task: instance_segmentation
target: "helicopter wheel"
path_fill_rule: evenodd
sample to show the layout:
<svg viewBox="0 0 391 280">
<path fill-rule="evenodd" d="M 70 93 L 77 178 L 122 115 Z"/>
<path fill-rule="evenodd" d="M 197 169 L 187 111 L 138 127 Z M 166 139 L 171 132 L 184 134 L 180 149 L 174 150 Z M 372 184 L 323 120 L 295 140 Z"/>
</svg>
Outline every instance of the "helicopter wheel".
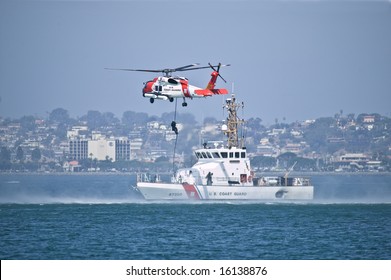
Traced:
<svg viewBox="0 0 391 280">
<path fill-rule="evenodd" d="M 154 103 L 155 99 L 154 101 L 154 98 L 150 98 L 150 103 Z"/>
<path fill-rule="evenodd" d="M 169 101 L 172 102 L 174 101 L 174 98 L 170 97 L 172 98 L 169 98 Z"/>
<path fill-rule="evenodd" d="M 187 103 L 185 102 L 183 102 L 182 105 L 183 107 L 187 107 Z"/>
</svg>

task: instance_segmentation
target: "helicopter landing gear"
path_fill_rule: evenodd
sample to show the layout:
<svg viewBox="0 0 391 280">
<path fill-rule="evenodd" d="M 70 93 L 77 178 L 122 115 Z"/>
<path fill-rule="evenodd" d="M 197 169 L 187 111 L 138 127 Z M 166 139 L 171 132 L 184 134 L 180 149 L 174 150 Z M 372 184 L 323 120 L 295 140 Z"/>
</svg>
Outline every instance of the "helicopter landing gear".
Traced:
<svg viewBox="0 0 391 280">
<path fill-rule="evenodd" d="M 186 103 L 185 98 L 183 98 L 183 102 L 182 105 L 183 107 L 187 107 L 187 101 Z"/>
<path fill-rule="evenodd" d="M 154 103 L 155 99 L 154 98 L 150 98 L 150 103 Z"/>
<path fill-rule="evenodd" d="M 174 98 L 170 97 L 172 98 L 169 98 L 169 101 L 172 102 L 174 101 Z"/>
</svg>

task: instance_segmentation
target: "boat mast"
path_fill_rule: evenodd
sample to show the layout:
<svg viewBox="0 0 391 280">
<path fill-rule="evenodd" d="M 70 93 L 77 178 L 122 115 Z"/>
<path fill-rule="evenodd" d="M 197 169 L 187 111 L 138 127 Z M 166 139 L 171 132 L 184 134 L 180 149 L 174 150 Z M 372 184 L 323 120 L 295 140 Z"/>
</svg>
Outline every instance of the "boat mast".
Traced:
<svg viewBox="0 0 391 280">
<path fill-rule="evenodd" d="M 237 109 L 240 107 L 244 107 L 243 101 L 241 104 L 237 103 L 234 95 L 233 93 L 231 98 L 226 99 L 226 102 L 223 107 L 224 108 L 228 111 L 227 124 L 227 126 L 224 132 L 225 135 L 227 135 L 228 140 L 227 144 L 228 148 L 237 147 L 242 147 L 243 143 L 239 143 L 238 130 L 238 126 L 239 126 L 244 123 L 244 120 L 239 119 L 237 115 Z"/>
</svg>

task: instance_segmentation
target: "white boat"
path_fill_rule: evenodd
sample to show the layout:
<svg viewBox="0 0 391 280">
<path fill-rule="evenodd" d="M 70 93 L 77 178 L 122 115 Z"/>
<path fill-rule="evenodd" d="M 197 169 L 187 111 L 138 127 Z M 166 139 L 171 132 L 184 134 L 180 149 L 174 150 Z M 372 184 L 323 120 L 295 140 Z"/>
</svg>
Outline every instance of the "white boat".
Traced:
<svg viewBox="0 0 391 280">
<path fill-rule="evenodd" d="M 228 110 L 227 124 L 222 126 L 222 130 L 228 139 L 226 145 L 219 142 L 212 142 L 211 145 L 204 144 L 202 148 L 196 150 L 195 155 L 199 161 L 190 168 L 179 169 L 173 177 L 170 182 L 163 182 L 158 175 L 148 176 L 144 174 L 138 174 L 136 189 L 148 200 L 308 200 L 313 199 L 313 187 L 308 178 L 300 177 L 288 177 L 289 171 L 283 176 L 269 177 L 255 176 L 250 164 L 246 148 L 240 143 L 238 135 L 238 127 L 244 122 L 237 117 L 237 108 L 244 105 L 237 103 L 233 94 L 231 98 L 227 99 L 224 107 Z"/>
</svg>

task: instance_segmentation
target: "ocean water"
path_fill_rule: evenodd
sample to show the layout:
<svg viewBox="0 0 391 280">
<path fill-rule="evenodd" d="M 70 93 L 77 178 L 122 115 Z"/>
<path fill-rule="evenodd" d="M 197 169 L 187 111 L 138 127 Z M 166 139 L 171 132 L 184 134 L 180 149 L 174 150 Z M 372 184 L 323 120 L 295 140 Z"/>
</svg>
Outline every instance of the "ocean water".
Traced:
<svg viewBox="0 0 391 280">
<path fill-rule="evenodd" d="M 87 176 L 25 175 L 0 175 L 0 259 L 166 259 L 170 260 L 181 259 L 305 259 L 391 259 L 391 175 L 331 175 L 313 176 L 315 188 L 315 200 L 306 202 L 188 202 L 146 202 L 130 188 L 135 181 L 134 176 L 96 175 Z"/>
</svg>

